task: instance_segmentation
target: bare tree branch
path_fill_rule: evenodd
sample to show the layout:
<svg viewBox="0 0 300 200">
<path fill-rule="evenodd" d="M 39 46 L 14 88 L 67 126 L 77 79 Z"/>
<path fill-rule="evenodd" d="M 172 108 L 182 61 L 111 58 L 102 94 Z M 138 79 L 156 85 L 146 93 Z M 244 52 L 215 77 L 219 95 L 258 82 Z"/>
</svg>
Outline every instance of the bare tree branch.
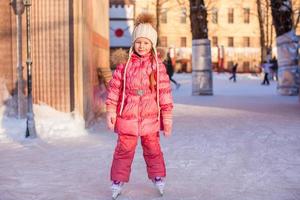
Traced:
<svg viewBox="0 0 300 200">
<path fill-rule="evenodd" d="M 257 11 L 259 24 L 260 32 L 260 39 L 261 55 L 261 61 L 265 60 L 264 59 L 265 51 L 265 35 L 264 24 L 262 14 L 262 4 L 261 0 L 256 0 L 257 6 Z"/>
<path fill-rule="evenodd" d="M 295 23 L 293 27 L 295 31 L 296 30 L 298 25 L 300 21 L 300 8 L 298 11 L 298 16 L 296 21 L 295 19 Z"/>
</svg>

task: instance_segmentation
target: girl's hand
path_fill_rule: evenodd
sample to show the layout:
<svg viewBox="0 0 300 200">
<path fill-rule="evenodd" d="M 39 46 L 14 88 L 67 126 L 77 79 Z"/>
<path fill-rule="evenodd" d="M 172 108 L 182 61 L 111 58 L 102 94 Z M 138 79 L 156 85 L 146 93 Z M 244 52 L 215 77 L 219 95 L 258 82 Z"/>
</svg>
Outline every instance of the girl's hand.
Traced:
<svg viewBox="0 0 300 200">
<path fill-rule="evenodd" d="M 164 132 L 164 136 L 166 137 L 170 137 L 172 133 L 172 119 L 163 119 Z"/>
<path fill-rule="evenodd" d="M 107 125 L 109 129 L 113 131 L 115 126 L 116 120 L 116 113 L 111 112 L 107 112 L 106 119 Z"/>
</svg>

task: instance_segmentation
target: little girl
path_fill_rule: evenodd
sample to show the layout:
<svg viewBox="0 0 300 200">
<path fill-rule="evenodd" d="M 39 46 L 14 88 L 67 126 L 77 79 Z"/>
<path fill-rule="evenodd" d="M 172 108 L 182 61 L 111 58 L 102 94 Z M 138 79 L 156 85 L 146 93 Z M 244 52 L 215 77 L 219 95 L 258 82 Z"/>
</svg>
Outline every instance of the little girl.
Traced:
<svg viewBox="0 0 300 200">
<path fill-rule="evenodd" d="M 126 63 L 118 65 L 109 84 L 108 95 L 106 102 L 107 114 L 107 124 L 110 129 L 115 131 L 118 135 L 118 139 L 114 154 L 111 168 L 112 192 L 112 197 L 115 199 L 121 192 L 122 187 L 124 183 L 129 181 L 132 163 L 138 139 L 140 137 L 143 150 L 143 154 L 147 168 L 148 177 L 156 186 L 162 196 L 165 183 L 166 171 L 165 164 L 159 141 L 159 133 L 160 129 L 164 131 L 164 136 L 170 136 L 172 127 L 172 114 L 173 104 L 170 83 L 166 70 L 158 56 L 156 51 L 157 33 L 152 24 L 153 20 L 152 16 L 144 13 L 138 16 L 132 36 L 132 46 L 129 51 L 129 57 Z"/>
</svg>

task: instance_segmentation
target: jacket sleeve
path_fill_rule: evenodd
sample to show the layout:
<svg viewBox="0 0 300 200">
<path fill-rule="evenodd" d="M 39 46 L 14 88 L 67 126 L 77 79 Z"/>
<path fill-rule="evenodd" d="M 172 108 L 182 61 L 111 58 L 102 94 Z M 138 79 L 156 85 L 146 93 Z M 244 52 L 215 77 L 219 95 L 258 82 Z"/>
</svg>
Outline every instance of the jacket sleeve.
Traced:
<svg viewBox="0 0 300 200">
<path fill-rule="evenodd" d="M 172 118 L 173 102 L 172 91 L 169 77 L 166 72 L 166 68 L 163 63 L 160 62 L 159 71 L 159 100 L 161 112 L 162 117 L 165 118 Z"/>
<path fill-rule="evenodd" d="M 115 113 L 117 108 L 118 101 L 122 91 L 122 87 L 123 87 L 122 83 L 123 75 L 122 77 L 124 66 L 123 64 L 119 64 L 113 74 L 113 76 L 109 83 L 107 99 L 106 100 L 106 111 Z"/>
</svg>

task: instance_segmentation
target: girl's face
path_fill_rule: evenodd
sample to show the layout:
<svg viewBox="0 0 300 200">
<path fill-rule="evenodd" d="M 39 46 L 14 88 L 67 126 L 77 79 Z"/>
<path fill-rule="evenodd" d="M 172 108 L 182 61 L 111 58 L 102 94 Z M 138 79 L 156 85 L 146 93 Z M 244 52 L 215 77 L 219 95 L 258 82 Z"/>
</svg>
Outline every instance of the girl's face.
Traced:
<svg viewBox="0 0 300 200">
<path fill-rule="evenodd" d="M 146 38 L 140 37 L 141 38 L 137 38 L 134 43 L 134 48 L 135 52 L 139 54 L 141 56 L 148 54 L 151 50 L 152 48 L 152 44 L 150 40 Z"/>
</svg>

